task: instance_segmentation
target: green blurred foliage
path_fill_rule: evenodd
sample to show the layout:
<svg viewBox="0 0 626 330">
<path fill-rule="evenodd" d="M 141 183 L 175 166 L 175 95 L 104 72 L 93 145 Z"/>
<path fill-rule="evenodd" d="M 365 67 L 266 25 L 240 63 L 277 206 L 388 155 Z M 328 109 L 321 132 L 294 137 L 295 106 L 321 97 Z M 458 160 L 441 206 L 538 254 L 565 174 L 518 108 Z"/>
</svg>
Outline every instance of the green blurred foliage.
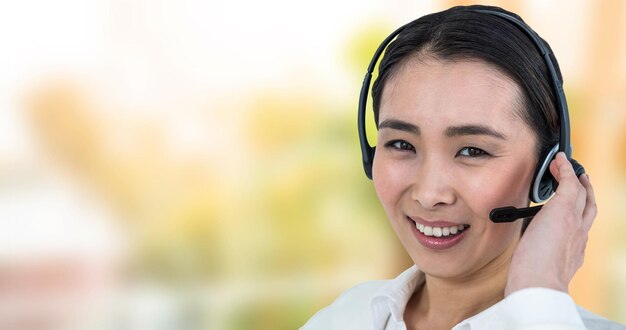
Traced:
<svg viewBox="0 0 626 330">
<path fill-rule="evenodd" d="M 124 217 L 136 235 L 137 252 L 130 272 L 138 279 L 150 278 L 174 289 L 206 292 L 207 299 L 190 299 L 185 307 L 189 314 L 190 329 L 219 325 L 219 329 L 293 329 L 303 324 L 313 313 L 329 303 L 341 291 L 360 280 L 393 276 L 411 263 L 388 224 L 370 181 L 363 174 L 357 135 L 356 112 L 361 81 L 373 53 L 395 24 L 381 22 L 370 22 L 356 30 L 338 57 L 342 58 L 355 92 L 346 99 L 334 97 L 323 85 L 315 88 L 290 87 L 283 89 L 261 88 L 242 97 L 243 108 L 230 109 L 228 105 L 207 106 L 207 122 L 215 112 L 242 111 L 242 120 L 232 127 L 236 140 L 215 140 L 215 144 L 228 144 L 228 152 L 211 155 L 209 160 L 172 161 L 163 150 L 165 135 L 150 125 L 134 126 L 144 144 L 119 157 L 106 152 L 106 132 L 97 116 L 89 116 L 94 105 L 86 101 L 71 87 L 60 85 L 37 96 L 32 113 L 36 128 L 49 150 L 65 160 L 67 166 L 99 188 Z M 576 153 L 591 157 L 593 144 L 586 144 L 586 123 L 595 113 L 585 110 L 594 106 L 581 90 L 567 90 L 573 124 L 572 138 Z M 617 191 L 623 191 L 626 186 L 626 132 L 621 131 L 619 137 Z M 370 99 L 367 126 L 370 144 L 377 144 Z"/>
</svg>

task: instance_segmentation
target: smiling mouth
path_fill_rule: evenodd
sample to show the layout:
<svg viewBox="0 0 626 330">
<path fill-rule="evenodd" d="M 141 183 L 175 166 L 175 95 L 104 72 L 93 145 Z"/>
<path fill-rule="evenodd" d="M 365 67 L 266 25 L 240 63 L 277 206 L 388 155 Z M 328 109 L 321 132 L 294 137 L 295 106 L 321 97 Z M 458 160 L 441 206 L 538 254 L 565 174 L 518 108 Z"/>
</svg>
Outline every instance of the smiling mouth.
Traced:
<svg viewBox="0 0 626 330">
<path fill-rule="evenodd" d="M 454 236 L 459 234 L 464 231 L 470 227 L 468 224 L 462 224 L 450 226 L 427 226 L 416 222 L 409 218 L 409 219 L 415 226 L 418 231 L 426 236 L 439 237 L 445 237 Z"/>
</svg>

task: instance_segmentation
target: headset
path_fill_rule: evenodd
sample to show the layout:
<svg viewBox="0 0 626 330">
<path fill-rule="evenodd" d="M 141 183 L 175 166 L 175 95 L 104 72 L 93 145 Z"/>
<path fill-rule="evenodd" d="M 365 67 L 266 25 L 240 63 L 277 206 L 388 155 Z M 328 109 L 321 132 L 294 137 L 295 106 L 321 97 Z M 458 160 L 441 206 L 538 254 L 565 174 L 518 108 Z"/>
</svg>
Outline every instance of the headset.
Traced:
<svg viewBox="0 0 626 330">
<path fill-rule="evenodd" d="M 570 140 L 570 128 L 568 108 L 563 88 L 563 84 L 557 60 L 550 49 L 532 29 L 522 21 L 506 13 L 485 9 L 468 9 L 468 11 L 497 16 L 515 26 L 530 39 L 544 60 L 550 77 L 550 84 L 555 96 L 555 106 L 559 119 L 560 127 L 559 142 L 552 147 L 546 154 L 541 157 L 533 179 L 531 188 L 529 192 L 529 199 L 535 203 L 543 203 L 551 197 L 556 189 L 558 184 L 551 174 L 548 169 L 550 163 L 558 152 L 564 152 L 567 158 L 571 162 L 577 177 L 585 173 L 584 167 L 571 157 L 572 151 Z M 370 146 L 367 140 L 365 118 L 367 101 L 373 71 L 380 57 L 391 41 L 413 22 L 411 22 L 402 26 L 386 37 L 376 50 L 365 75 L 360 93 L 358 108 L 358 130 L 363 166 L 367 177 L 372 180 L 372 170 L 375 151 L 375 147 Z M 543 205 L 524 208 L 506 207 L 496 208 L 490 212 L 490 219 L 494 222 L 512 222 L 519 218 L 532 217 L 540 210 Z"/>
</svg>

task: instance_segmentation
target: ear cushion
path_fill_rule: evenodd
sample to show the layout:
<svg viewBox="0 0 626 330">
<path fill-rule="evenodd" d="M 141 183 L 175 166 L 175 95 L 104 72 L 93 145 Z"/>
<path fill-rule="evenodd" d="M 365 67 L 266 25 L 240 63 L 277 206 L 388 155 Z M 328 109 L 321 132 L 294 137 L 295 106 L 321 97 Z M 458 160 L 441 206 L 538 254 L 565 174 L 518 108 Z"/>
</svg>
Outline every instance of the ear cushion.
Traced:
<svg viewBox="0 0 626 330">
<path fill-rule="evenodd" d="M 535 203 L 542 203 L 549 199 L 556 189 L 557 183 L 556 181 L 549 171 L 549 165 L 558 151 L 559 146 L 557 142 L 541 159 L 538 165 L 529 194 L 530 200 Z"/>
<path fill-rule="evenodd" d="M 363 164 L 365 173 L 367 177 L 371 180 L 373 175 L 372 173 L 374 158 L 375 154 L 376 146 L 375 146 L 368 150 L 367 157 L 363 159 Z"/>
</svg>

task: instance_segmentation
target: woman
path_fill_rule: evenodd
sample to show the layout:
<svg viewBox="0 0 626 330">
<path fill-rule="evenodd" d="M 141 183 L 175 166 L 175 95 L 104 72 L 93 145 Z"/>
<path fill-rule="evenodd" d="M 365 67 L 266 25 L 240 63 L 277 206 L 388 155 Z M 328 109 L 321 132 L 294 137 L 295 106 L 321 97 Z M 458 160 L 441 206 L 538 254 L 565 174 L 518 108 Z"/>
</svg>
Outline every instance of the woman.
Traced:
<svg viewBox="0 0 626 330">
<path fill-rule="evenodd" d="M 560 131 L 560 120 L 567 115 L 566 104 L 552 84 L 561 82 L 557 64 L 542 58 L 537 41 L 516 23 L 518 16 L 496 7 L 472 6 L 455 8 L 425 16 L 408 24 L 389 45 L 379 66 L 379 76 L 372 88 L 375 117 L 378 129 L 378 148 L 364 151 L 365 171 L 373 180 L 376 191 L 393 228 L 415 265 L 393 280 L 370 282 L 352 288 L 309 320 L 303 329 L 625 329 L 626 328 L 579 308 L 567 293 L 569 282 L 582 263 L 589 229 L 596 215 L 595 199 L 592 186 L 586 173 L 578 176 L 570 163 L 569 126 Z M 489 220 L 490 211 L 501 206 L 527 207 L 530 200 L 542 202 L 552 193 L 553 180 L 559 183 L 555 194 L 532 219 L 498 224 Z M 369 83 L 367 78 L 364 87 L 366 94 Z M 577 165 L 578 175 L 584 170 Z"/>
</svg>

